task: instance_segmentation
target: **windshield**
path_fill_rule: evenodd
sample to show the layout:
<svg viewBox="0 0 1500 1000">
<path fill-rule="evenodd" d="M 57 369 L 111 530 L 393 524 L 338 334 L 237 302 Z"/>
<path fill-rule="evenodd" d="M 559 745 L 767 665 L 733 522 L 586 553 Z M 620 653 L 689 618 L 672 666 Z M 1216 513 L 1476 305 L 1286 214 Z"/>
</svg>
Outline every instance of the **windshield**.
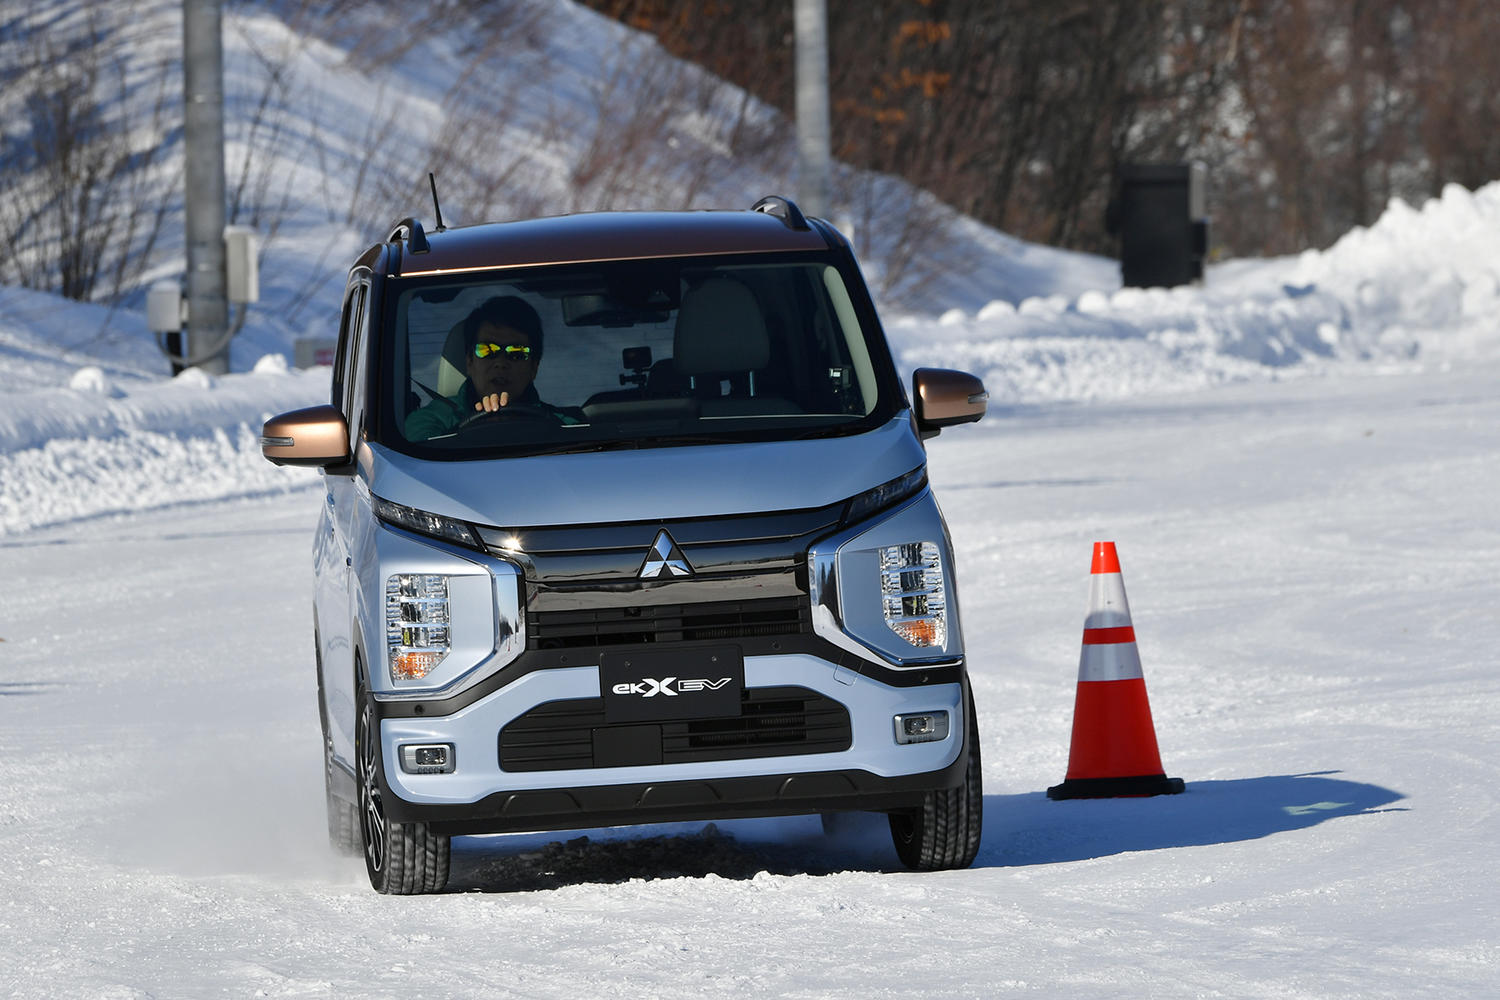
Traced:
<svg viewBox="0 0 1500 1000">
<path fill-rule="evenodd" d="M 885 346 L 863 328 L 849 290 L 834 265 L 805 257 L 794 261 L 677 259 L 621 262 L 392 281 L 387 313 L 379 439 L 399 450 L 431 458 L 465 458 L 848 434 L 884 423 L 901 402 Z"/>
</svg>

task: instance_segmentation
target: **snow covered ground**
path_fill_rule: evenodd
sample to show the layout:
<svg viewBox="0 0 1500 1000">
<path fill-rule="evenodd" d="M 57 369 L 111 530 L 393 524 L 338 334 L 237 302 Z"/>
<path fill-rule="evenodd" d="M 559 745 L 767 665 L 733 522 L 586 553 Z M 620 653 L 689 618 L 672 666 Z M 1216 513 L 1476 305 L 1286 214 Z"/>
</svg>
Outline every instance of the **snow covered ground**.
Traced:
<svg viewBox="0 0 1500 1000">
<path fill-rule="evenodd" d="M 1261 381 L 1205 393 L 1078 406 L 1043 404 L 943 435 L 931 447 L 932 474 L 954 532 L 985 760 L 986 834 L 974 869 L 923 876 L 900 871 L 877 816 L 827 838 L 814 818 L 460 840 L 451 895 L 400 900 L 371 893 L 359 861 L 335 857 L 324 845 L 309 619 L 308 536 L 320 494 L 310 482 L 281 495 L 178 504 L 10 533 L 0 543 L 9 594 L 0 628 L 0 851 L 0 994 L 29 997 L 440 996 L 1414 997 L 1490 996 L 1500 961 L 1497 824 L 1494 568 L 1500 552 L 1491 500 L 1497 489 L 1495 367 L 1470 371 Z M 1166 767 L 1188 790 L 1168 799 L 1050 803 L 1043 790 L 1063 778 L 1091 541 L 1118 541 Z"/>
<path fill-rule="evenodd" d="M 932 311 L 885 317 L 902 369 L 933 363 L 976 371 L 992 391 L 991 417 L 930 442 L 931 475 L 953 531 L 985 762 L 985 838 L 972 870 L 922 875 L 900 872 L 880 818 L 857 819 L 831 837 L 811 818 L 460 840 L 449 895 L 396 900 L 370 892 L 361 866 L 326 849 L 311 649 L 309 548 L 319 477 L 264 463 L 254 442 L 264 416 L 325 399 L 328 370 L 289 371 L 281 352 L 291 332 L 327 332 L 337 305 L 307 306 L 299 329 L 251 321 L 231 376 L 169 378 L 137 315 L 0 287 L 0 744 L 0 995 L 23 997 L 405 996 L 1486 997 L 1500 980 L 1497 678 L 1500 444 L 1500 183 L 1389 211 L 1325 252 L 1217 265 L 1201 289 L 1122 290 L 1109 263 L 1028 247 L 964 222 L 953 253 L 982 261 L 938 289 Z M 1051 803 L 1043 790 L 1064 777 L 1091 542 L 1118 542 L 1165 765 L 1188 792 L 1160 799 Z M 261 312 L 272 317 L 296 291 L 287 260 L 271 255 Z M 347 228 L 304 223 L 300 247 L 358 247 Z M 276 25 L 251 18 L 238 38 L 274 36 Z"/>
</svg>

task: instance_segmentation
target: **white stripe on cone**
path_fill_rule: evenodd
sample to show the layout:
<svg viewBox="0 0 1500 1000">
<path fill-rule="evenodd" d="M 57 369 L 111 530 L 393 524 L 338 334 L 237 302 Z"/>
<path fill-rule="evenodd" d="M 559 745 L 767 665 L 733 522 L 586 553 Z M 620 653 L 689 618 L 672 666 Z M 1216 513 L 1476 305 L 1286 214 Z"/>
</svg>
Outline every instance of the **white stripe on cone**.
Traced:
<svg viewBox="0 0 1500 1000">
<path fill-rule="evenodd" d="M 1081 653 L 1078 682 L 1114 681 L 1144 678 L 1136 642 L 1132 642 L 1084 645 Z"/>
<path fill-rule="evenodd" d="M 1144 678 L 1136 641 L 1132 638 L 1127 641 L 1084 643 L 1081 650 L 1078 678 L 1079 682 L 1114 681 Z M 1121 572 L 1097 573 L 1091 575 L 1089 610 L 1084 627 L 1086 641 L 1090 630 L 1133 628 Z"/>
</svg>

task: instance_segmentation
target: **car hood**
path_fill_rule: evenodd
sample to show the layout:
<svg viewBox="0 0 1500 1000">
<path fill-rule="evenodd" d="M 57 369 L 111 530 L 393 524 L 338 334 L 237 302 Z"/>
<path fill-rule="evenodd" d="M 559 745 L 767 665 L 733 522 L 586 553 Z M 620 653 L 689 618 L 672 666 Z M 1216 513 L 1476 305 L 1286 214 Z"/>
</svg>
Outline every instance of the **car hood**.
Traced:
<svg viewBox="0 0 1500 1000">
<path fill-rule="evenodd" d="M 374 494 L 396 503 L 474 523 L 508 527 L 679 519 L 820 507 L 851 497 L 910 471 L 925 461 L 925 450 L 915 434 L 909 416 L 904 413 L 881 427 L 858 435 L 803 440 L 671 447 L 477 461 L 439 462 L 415 459 L 375 444 L 361 450 L 360 471 Z"/>
</svg>

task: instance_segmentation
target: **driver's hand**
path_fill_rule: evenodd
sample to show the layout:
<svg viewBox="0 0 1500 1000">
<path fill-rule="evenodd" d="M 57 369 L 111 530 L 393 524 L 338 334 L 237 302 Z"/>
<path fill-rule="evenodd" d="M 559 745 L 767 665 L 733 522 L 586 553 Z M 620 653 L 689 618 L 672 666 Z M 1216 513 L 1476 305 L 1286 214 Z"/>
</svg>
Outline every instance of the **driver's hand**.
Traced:
<svg viewBox="0 0 1500 1000">
<path fill-rule="evenodd" d="M 507 391 L 496 394 L 492 393 L 480 399 L 475 406 L 475 411 L 494 412 L 509 404 L 509 395 Z"/>
</svg>

